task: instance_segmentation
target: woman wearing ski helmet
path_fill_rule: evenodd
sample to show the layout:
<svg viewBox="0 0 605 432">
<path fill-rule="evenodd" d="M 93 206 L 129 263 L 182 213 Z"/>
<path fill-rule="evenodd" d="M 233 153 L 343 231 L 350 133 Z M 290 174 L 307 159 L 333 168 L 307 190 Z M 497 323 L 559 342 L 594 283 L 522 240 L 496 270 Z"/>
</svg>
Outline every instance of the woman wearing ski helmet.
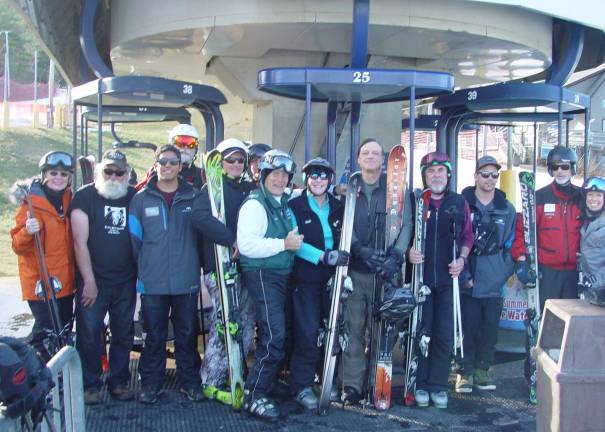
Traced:
<svg viewBox="0 0 605 432">
<path fill-rule="evenodd" d="M 67 152 L 51 151 L 42 156 L 39 163 L 40 177 L 34 179 L 30 182 L 18 182 L 11 189 L 13 202 L 20 204 L 15 217 L 16 223 L 10 232 L 12 239 L 12 249 L 18 257 L 19 273 L 23 299 L 27 301 L 34 317 L 31 343 L 46 361 L 55 353 L 48 350 L 45 342 L 53 328 L 49 307 L 45 302 L 42 291 L 36 292 L 37 282 L 42 278 L 36 255 L 34 236 L 39 235 L 44 251 L 44 255 L 49 275 L 58 279 L 62 288 L 57 292 L 59 317 L 63 326 L 71 322 L 73 315 L 74 281 L 74 257 L 72 236 L 67 212 L 71 202 L 72 193 L 70 188 L 71 178 L 74 169 L 73 158 Z M 33 215 L 30 211 L 26 199 L 31 200 Z"/>
<path fill-rule="evenodd" d="M 582 297 L 597 305 L 605 306 L 605 214 L 604 210 L 605 192 L 605 177 L 594 176 L 587 178 L 583 185 L 584 199 L 584 222 L 581 229 L 580 258 L 581 275 L 578 289 Z"/>
<path fill-rule="evenodd" d="M 219 173 L 209 171 L 209 179 L 214 187 L 220 186 L 223 200 L 222 221 L 213 214 L 209 194 L 208 183 L 202 187 L 199 199 L 195 200 L 192 211 L 192 222 L 201 234 L 202 242 L 202 254 L 205 284 L 213 304 L 210 331 L 201 369 L 201 376 L 204 396 L 238 407 L 242 400 L 233 402 L 228 384 L 229 377 L 229 360 L 226 354 L 223 337 L 217 330 L 217 324 L 221 324 L 221 318 L 219 314 L 221 307 L 221 295 L 217 280 L 215 246 L 220 245 L 228 247 L 234 260 L 238 258 L 238 253 L 236 240 L 238 211 L 243 201 L 255 186 L 252 182 L 245 181 L 244 176 L 247 159 L 247 149 L 243 142 L 237 139 L 230 138 L 220 142 L 216 149 L 220 152 L 222 172 L 219 181 L 216 177 Z M 246 355 L 252 343 L 254 332 L 254 312 L 247 291 L 238 289 L 236 294 L 239 304 L 239 314 L 238 323 L 241 334 L 242 346 Z"/>
<path fill-rule="evenodd" d="M 255 316 L 258 330 L 254 363 L 250 369 L 245 386 L 244 409 L 254 416 L 268 420 L 277 420 L 281 414 L 277 404 L 266 397 L 276 378 L 285 355 L 286 321 L 285 311 L 289 292 L 289 281 L 294 259 L 294 253 L 301 247 L 303 236 L 298 234 L 288 202 L 289 196 L 284 192 L 295 172 L 297 166 L 289 155 L 280 150 L 271 150 L 264 155 L 259 164 L 261 184 L 259 188 L 251 192 L 240 208 L 237 227 L 237 242 L 240 254 L 240 264 L 243 271 L 243 284 L 255 305 Z"/>
<path fill-rule="evenodd" d="M 251 180 L 257 183 L 260 181 L 260 172 L 258 167 L 260 160 L 265 153 L 271 150 L 271 148 L 269 145 L 262 143 L 255 143 L 250 146 L 248 150 L 248 173 Z"/>
<path fill-rule="evenodd" d="M 303 181 L 305 188 L 300 196 L 290 200 L 289 204 L 301 233 L 304 237 L 304 242 L 296 254 L 292 276 L 292 316 L 293 350 L 290 362 L 290 384 L 297 402 L 307 409 L 318 409 L 318 400 L 313 388 L 316 366 L 320 356 L 320 350 L 317 345 L 317 338 L 323 318 L 328 316 L 329 295 L 325 288 L 330 278 L 334 273 L 335 266 L 348 264 L 348 252 L 338 250 L 343 213 L 343 204 L 327 192 L 334 174 L 334 170 L 328 161 L 320 157 L 310 160 L 303 168 Z M 335 388 L 334 397 L 338 397 L 338 392 Z"/>
</svg>

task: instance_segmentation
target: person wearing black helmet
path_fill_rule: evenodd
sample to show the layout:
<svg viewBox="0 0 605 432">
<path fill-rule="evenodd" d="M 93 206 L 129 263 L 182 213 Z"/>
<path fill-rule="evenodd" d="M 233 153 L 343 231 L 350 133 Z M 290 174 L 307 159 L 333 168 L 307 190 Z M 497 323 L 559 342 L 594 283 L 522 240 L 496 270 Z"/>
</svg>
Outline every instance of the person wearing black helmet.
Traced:
<svg viewBox="0 0 605 432">
<path fill-rule="evenodd" d="M 214 245 L 219 244 L 231 248 L 233 258 L 237 259 L 239 254 L 236 241 L 238 211 L 243 201 L 255 187 L 254 183 L 243 180 L 247 163 L 247 149 L 244 143 L 234 137 L 223 141 L 216 147 L 222 158 L 222 190 L 224 205 L 222 210 L 226 224 L 213 216 L 207 185 L 202 186 L 200 199 L 195 201 L 192 211 L 192 223 L 202 233 L 203 243 L 203 254 L 204 281 L 213 304 L 212 323 L 201 369 L 201 375 L 204 395 L 210 399 L 215 399 L 227 404 L 232 403 L 230 391 L 225 387 L 228 379 L 228 361 L 225 350 L 223 337 L 218 333 L 217 328 L 221 318 L 218 314 L 221 308 L 220 294 L 216 279 L 216 261 Z M 252 342 L 254 330 L 254 322 L 252 310 L 247 291 L 242 290 L 238 293 L 240 310 L 239 316 L 243 340 L 244 350 L 246 354 Z"/>
<path fill-rule="evenodd" d="M 244 390 L 244 410 L 259 418 L 274 421 L 280 417 L 280 411 L 276 403 L 268 398 L 270 387 L 275 382 L 282 361 L 285 355 L 286 323 L 285 309 L 290 289 L 289 280 L 294 260 L 294 253 L 302 246 L 303 236 L 298 234 L 293 215 L 287 203 L 289 198 L 285 191 L 296 170 L 296 164 L 287 153 L 275 149 L 265 153 L 259 164 L 260 174 L 260 187 L 249 194 L 240 209 L 237 226 L 237 244 L 240 254 L 240 264 L 243 271 L 243 285 L 254 302 L 257 328 L 257 338 L 254 362 L 249 371 Z"/>
<path fill-rule="evenodd" d="M 500 173 L 501 166 L 493 156 L 487 155 L 477 160 L 475 174 L 475 186 L 466 187 L 462 193 L 470 207 L 472 224 L 475 241 L 465 269 L 460 277 L 464 358 L 459 360 L 460 368 L 455 387 L 456 393 L 471 393 L 474 387 L 483 390 L 496 390 L 496 385 L 488 373 L 493 363 L 499 323 L 503 302 L 501 291 L 504 284 L 514 271 L 514 264 L 510 251 L 515 232 L 516 212 L 511 203 L 507 201 L 506 194 L 496 187 Z"/>
<path fill-rule="evenodd" d="M 409 261 L 413 264 L 424 262 L 423 282 L 430 288 L 431 294 L 426 297 L 422 312 L 422 321 L 418 324 L 430 338 L 427 357 L 419 356 L 415 397 L 416 403 L 421 408 L 429 405 L 429 397 L 436 408 L 447 408 L 448 400 L 448 379 L 450 368 L 450 361 L 454 343 L 453 306 L 453 278 L 458 277 L 463 269 L 473 245 L 473 236 L 471 227 L 469 206 L 461 195 L 449 190 L 452 167 L 448 155 L 440 152 L 431 152 L 423 157 L 420 164 L 423 183 L 427 190 L 422 195 L 427 213 L 424 255 L 412 247 L 409 252 Z M 457 253 L 456 259 L 452 257 L 454 245 Z"/>
<path fill-rule="evenodd" d="M 328 294 L 325 286 L 334 272 L 335 266 L 344 265 L 348 262 L 348 252 L 338 250 L 343 212 L 343 204 L 327 191 L 334 175 L 334 171 L 328 160 L 318 157 L 307 162 L 303 168 L 303 183 L 305 187 L 300 196 L 289 201 L 289 205 L 296 219 L 300 234 L 304 235 L 304 241 L 300 249 L 296 252 L 292 277 L 292 312 L 293 350 L 290 360 L 290 385 L 298 403 L 307 409 L 317 409 L 318 401 L 312 387 L 320 354 L 317 340 L 323 317 L 327 315 Z"/>
<path fill-rule="evenodd" d="M 358 149 L 357 159 L 361 174 L 361 184 L 356 201 L 351 247 L 351 256 L 349 272 L 354 288 L 345 305 L 343 316 L 346 330 L 349 336 L 349 344 L 347 350 L 343 352 L 338 380 L 342 382 L 344 388 L 341 397 L 346 403 L 355 404 L 361 400 L 366 389 L 368 370 L 367 347 L 366 334 L 379 300 L 375 298 L 376 277 L 380 277 L 384 281 L 391 281 L 396 273 L 400 271 L 404 258 L 404 254 L 411 237 L 411 215 L 403 215 L 404 226 L 394 245 L 385 253 L 386 195 L 386 175 L 382 172 L 384 156 L 382 145 L 375 139 L 369 138 L 362 142 Z"/>
<path fill-rule="evenodd" d="M 543 310 L 546 299 L 568 299 L 577 298 L 577 285 L 578 277 L 576 256 L 579 251 L 581 220 L 581 189 L 571 183 L 572 176 L 576 174 L 577 162 L 577 155 L 572 149 L 562 146 L 555 146 L 547 156 L 547 171 L 554 180 L 548 185 L 535 192 L 538 266 L 540 280 L 539 307 Z M 511 255 L 515 261 L 515 272 L 520 282 L 524 284 L 535 282 L 536 277 L 526 265 L 526 251 L 523 233 L 523 219 L 520 215 L 517 220 L 516 233 Z M 530 388 L 530 402 L 535 403 L 535 389 Z M 529 378 L 529 363 L 526 361 L 526 378 Z"/>
<path fill-rule="evenodd" d="M 271 146 L 263 143 L 256 143 L 251 145 L 248 149 L 248 157 L 247 172 L 249 179 L 258 185 L 260 178 L 260 172 L 258 167 L 260 160 L 265 153 L 271 150 Z"/>
<path fill-rule="evenodd" d="M 59 314 L 62 326 L 72 322 L 73 314 L 74 284 L 74 256 L 72 236 L 68 211 L 72 197 L 70 185 L 74 167 L 72 156 L 67 153 L 59 151 L 51 151 L 42 156 L 39 163 L 40 176 L 30 180 L 17 182 L 11 189 L 11 201 L 19 205 L 15 218 L 15 225 L 11 230 L 12 248 L 18 258 L 19 274 L 23 300 L 27 301 L 34 318 L 31 340 L 31 344 L 42 356 L 45 361 L 49 360 L 55 352 L 49 352 L 45 343 L 49 335 L 53 330 L 51 316 L 43 297 L 36 295 L 36 286 L 41 277 L 35 253 L 34 235 L 39 232 L 44 246 L 44 256 L 50 276 L 54 276 L 60 281 L 62 288 L 57 294 Z M 34 214 L 30 214 L 25 195 L 26 191 L 33 207 Z"/>
<path fill-rule="evenodd" d="M 580 260 L 580 267 L 582 273 L 578 288 L 583 298 L 598 306 L 605 306 L 605 208 L 604 204 L 605 198 L 605 177 L 594 176 L 587 179 L 582 187 L 585 195 L 584 206 L 583 225 L 581 229 Z"/>
</svg>

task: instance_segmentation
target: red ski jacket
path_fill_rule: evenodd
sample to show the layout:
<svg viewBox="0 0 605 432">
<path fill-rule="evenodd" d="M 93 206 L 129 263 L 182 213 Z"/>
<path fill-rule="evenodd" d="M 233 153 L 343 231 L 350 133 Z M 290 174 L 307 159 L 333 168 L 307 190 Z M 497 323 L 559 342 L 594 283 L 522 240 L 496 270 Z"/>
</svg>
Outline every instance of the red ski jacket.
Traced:
<svg viewBox="0 0 605 432">
<path fill-rule="evenodd" d="M 581 221 L 581 190 L 576 186 L 572 185 L 571 194 L 567 195 L 560 191 L 553 182 L 549 185 L 536 191 L 536 216 L 538 263 L 557 270 L 571 270 L 576 268 L 576 254 L 579 250 Z M 518 214 L 515 238 L 511 252 L 514 260 L 517 260 L 519 256 L 526 254 L 523 232 L 523 224 L 522 215 Z"/>
</svg>

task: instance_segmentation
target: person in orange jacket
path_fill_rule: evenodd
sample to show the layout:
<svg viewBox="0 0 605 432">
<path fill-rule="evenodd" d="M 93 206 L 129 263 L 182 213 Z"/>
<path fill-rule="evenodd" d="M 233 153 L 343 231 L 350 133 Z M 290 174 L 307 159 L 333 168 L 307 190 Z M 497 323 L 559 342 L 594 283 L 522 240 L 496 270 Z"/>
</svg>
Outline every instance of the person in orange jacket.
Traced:
<svg viewBox="0 0 605 432">
<path fill-rule="evenodd" d="M 62 285 L 62 289 L 56 294 L 58 302 L 57 306 L 62 326 L 71 323 L 73 316 L 74 282 L 74 262 L 73 241 L 67 211 L 71 202 L 71 191 L 69 187 L 74 167 L 73 158 L 65 152 L 54 151 L 44 154 L 39 163 L 41 175 L 29 181 L 16 183 L 11 190 L 11 198 L 14 203 L 20 203 L 16 216 L 15 226 L 11 229 L 12 249 L 18 257 L 19 274 L 23 300 L 27 301 L 34 317 L 31 341 L 32 346 L 40 353 L 45 360 L 49 360 L 52 354 L 45 343 L 48 335 L 52 330 L 52 322 L 48 307 L 43 298 L 36 295 L 36 284 L 41 277 L 35 252 L 34 234 L 38 232 L 42 242 L 45 259 L 50 277 L 56 277 Z M 30 214 L 29 207 L 26 201 L 23 186 L 29 189 L 34 214 Z"/>
</svg>

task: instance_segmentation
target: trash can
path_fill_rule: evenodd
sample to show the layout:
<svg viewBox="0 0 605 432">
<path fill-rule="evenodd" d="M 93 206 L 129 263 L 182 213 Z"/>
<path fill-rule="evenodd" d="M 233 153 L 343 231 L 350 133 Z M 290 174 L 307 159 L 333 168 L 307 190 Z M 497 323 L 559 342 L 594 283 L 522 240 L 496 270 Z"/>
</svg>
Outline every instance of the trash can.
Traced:
<svg viewBox="0 0 605 432">
<path fill-rule="evenodd" d="M 569 432 L 592 431 L 605 431 L 605 405 L 603 396 L 605 389 L 605 309 L 580 300 L 546 300 L 535 357 L 537 362 L 537 431 Z"/>
</svg>

